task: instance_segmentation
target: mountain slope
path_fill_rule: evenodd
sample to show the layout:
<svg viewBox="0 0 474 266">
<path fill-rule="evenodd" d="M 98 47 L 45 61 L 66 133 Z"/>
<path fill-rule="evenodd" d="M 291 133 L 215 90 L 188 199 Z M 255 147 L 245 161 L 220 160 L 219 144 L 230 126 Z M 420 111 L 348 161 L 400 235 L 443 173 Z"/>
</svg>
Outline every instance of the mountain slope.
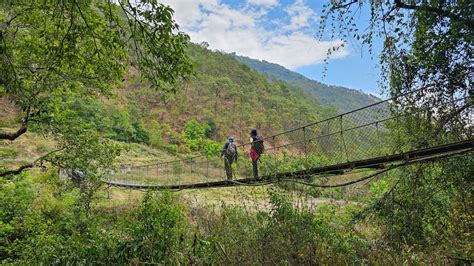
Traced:
<svg viewBox="0 0 474 266">
<path fill-rule="evenodd" d="M 246 141 L 250 128 L 256 127 L 260 129 L 264 135 L 269 135 L 307 123 L 318 120 L 336 113 L 336 109 L 321 104 L 302 89 L 293 89 L 289 83 L 282 81 L 271 82 L 263 75 L 236 60 L 233 56 L 220 52 L 211 51 L 203 48 L 198 45 L 190 44 L 189 52 L 196 66 L 196 75 L 188 81 L 184 83 L 176 95 L 169 95 L 163 98 L 160 93 L 146 88 L 141 84 L 131 79 L 126 89 L 128 103 L 137 106 L 145 124 L 149 124 L 152 119 L 162 125 L 168 132 L 170 142 L 180 143 L 180 137 L 175 132 L 181 132 L 185 124 L 191 119 L 195 119 L 212 127 L 212 138 L 217 141 L 225 140 L 226 135 L 234 135 L 240 140 Z"/>
<path fill-rule="evenodd" d="M 338 86 L 332 86 L 324 84 L 314 80 L 309 79 L 302 75 L 293 71 L 287 69 L 279 65 L 265 61 L 261 61 L 243 56 L 239 56 L 232 54 L 238 61 L 248 66 L 254 70 L 270 78 L 281 80 L 289 83 L 294 87 L 303 89 L 322 104 L 335 106 L 342 112 L 353 110 L 381 100 L 374 96 L 363 93 L 359 91 Z"/>
<path fill-rule="evenodd" d="M 80 116 L 86 125 L 96 129 L 105 137 L 124 142 L 147 143 L 155 147 L 160 148 L 172 145 L 180 152 L 187 153 L 192 145 L 191 150 L 199 150 L 191 144 L 187 136 L 192 135 L 190 131 L 205 131 L 205 138 L 219 143 L 225 141 L 228 136 L 233 135 L 239 143 L 246 142 L 251 128 L 258 128 L 263 136 L 267 136 L 337 114 L 335 107 L 322 105 L 302 89 L 294 89 L 289 83 L 282 81 L 270 81 L 263 75 L 236 60 L 233 56 L 220 52 L 211 51 L 190 43 L 189 53 L 195 64 L 195 75 L 188 80 L 180 83 L 176 94 L 166 94 L 151 88 L 141 80 L 139 73 L 136 69 L 131 68 L 123 85 L 115 89 L 113 98 L 88 99 L 72 96 L 63 103 Z"/>
</svg>

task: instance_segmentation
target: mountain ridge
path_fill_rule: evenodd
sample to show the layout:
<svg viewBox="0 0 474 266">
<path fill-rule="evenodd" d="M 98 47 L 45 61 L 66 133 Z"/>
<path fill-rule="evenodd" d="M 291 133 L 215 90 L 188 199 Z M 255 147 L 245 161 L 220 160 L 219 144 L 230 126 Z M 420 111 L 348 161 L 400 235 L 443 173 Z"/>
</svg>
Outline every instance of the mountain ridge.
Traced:
<svg viewBox="0 0 474 266">
<path fill-rule="evenodd" d="M 246 56 L 241 56 L 234 53 L 230 53 L 238 61 L 248 66 L 252 69 L 262 74 L 271 80 L 272 79 L 276 79 L 284 81 L 290 84 L 295 88 L 301 88 L 308 93 L 322 104 L 325 105 L 332 105 L 342 112 L 346 112 L 380 101 L 381 99 L 371 94 L 367 94 L 358 90 L 347 88 L 342 86 L 328 85 L 315 80 L 310 79 L 301 74 L 286 68 L 280 65 L 263 60 L 254 59 Z"/>
</svg>

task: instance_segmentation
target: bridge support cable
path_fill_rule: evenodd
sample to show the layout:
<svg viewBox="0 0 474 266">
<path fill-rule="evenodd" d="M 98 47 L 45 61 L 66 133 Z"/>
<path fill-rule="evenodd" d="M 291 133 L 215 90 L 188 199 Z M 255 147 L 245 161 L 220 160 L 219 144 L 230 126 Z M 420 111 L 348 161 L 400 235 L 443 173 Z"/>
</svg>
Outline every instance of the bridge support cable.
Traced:
<svg viewBox="0 0 474 266">
<path fill-rule="evenodd" d="M 103 181 L 109 185 L 123 188 L 136 189 L 147 189 L 177 191 L 188 189 L 219 188 L 219 187 L 248 186 L 257 186 L 266 185 L 277 182 L 288 181 L 294 182 L 298 179 L 304 179 L 310 176 L 333 175 L 346 173 L 357 169 L 378 168 L 382 169 L 372 175 L 354 181 L 350 181 L 343 184 L 333 185 L 335 187 L 351 185 L 371 178 L 396 168 L 410 164 L 437 160 L 461 154 L 470 152 L 474 150 L 474 140 L 465 141 L 432 147 L 394 155 L 378 157 L 356 161 L 321 167 L 316 167 L 306 170 L 290 172 L 276 173 L 262 177 L 258 179 L 248 178 L 233 180 L 224 180 L 190 184 L 170 185 L 138 184 L 112 180 Z M 320 185 L 299 181 L 299 183 L 323 188 L 332 186 L 330 185 Z"/>
</svg>

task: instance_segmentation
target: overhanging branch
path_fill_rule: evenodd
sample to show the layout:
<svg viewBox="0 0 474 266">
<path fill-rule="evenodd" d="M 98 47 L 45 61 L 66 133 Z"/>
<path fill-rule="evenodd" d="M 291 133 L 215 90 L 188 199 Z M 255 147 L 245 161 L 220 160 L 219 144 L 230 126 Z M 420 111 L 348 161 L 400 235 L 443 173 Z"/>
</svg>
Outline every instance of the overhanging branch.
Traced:
<svg viewBox="0 0 474 266">
<path fill-rule="evenodd" d="M 13 170 L 9 170 L 0 173 L 0 177 L 5 177 L 7 176 L 20 174 L 21 172 L 27 169 L 32 168 L 39 162 L 43 161 L 47 161 L 47 157 L 54 153 L 64 150 L 67 147 L 62 147 L 62 148 L 51 151 L 42 156 L 35 160 L 31 163 L 21 166 L 18 168 Z M 49 161 L 49 162 L 53 163 L 50 161 Z"/>
<path fill-rule="evenodd" d="M 32 163 L 30 164 L 24 165 L 14 170 L 8 170 L 4 172 L 0 173 L 0 177 L 3 177 L 11 175 L 15 175 L 19 174 L 26 169 L 28 169 L 34 167 L 34 164 Z"/>
<path fill-rule="evenodd" d="M 348 7 L 354 4 L 359 2 L 359 0 L 353 0 L 349 2 L 344 4 L 340 3 L 342 4 L 336 4 L 334 5 L 334 9 L 339 9 Z"/>
<path fill-rule="evenodd" d="M 474 27 L 474 21 L 471 19 L 465 18 L 458 15 L 442 9 L 441 8 L 437 8 L 427 5 L 422 5 L 422 6 L 407 4 L 405 3 L 401 0 L 395 0 L 395 5 L 398 9 L 399 8 L 411 10 L 419 10 L 434 13 L 440 16 L 447 17 L 453 20 L 459 21 L 465 23 L 470 27 Z"/>
<path fill-rule="evenodd" d="M 27 125 L 30 120 L 30 116 L 31 106 L 29 106 L 26 111 L 26 115 L 25 116 L 22 120 L 22 124 L 20 129 L 13 133 L 4 133 L 0 132 L 0 139 L 5 139 L 13 141 L 14 140 L 25 133 L 26 133 L 27 129 Z"/>
<path fill-rule="evenodd" d="M 16 131 L 17 132 L 11 133 L 1 133 L 0 131 L 0 139 L 4 139 L 13 141 L 14 140 L 23 134 L 26 133 L 27 129 L 27 120 L 23 119 L 21 128 Z"/>
</svg>

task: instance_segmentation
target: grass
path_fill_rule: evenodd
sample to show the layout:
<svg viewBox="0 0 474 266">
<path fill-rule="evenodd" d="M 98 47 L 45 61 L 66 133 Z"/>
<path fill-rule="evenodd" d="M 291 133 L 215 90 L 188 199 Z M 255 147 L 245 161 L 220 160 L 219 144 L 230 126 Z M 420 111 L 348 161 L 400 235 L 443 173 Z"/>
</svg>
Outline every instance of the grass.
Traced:
<svg viewBox="0 0 474 266">
<path fill-rule="evenodd" d="M 53 140 L 49 140 L 32 132 L 27 132 L 18 138 L 14 141 L 5 140 L 0 142 L 0 166 L 9 168 L 13 167 L 17 167 L 26 163 L 30 163 L 43 155 L 54 148 L 55 144 Z M 5 132 L 13 131 L 9 129 L 2 128 L 1 130 Z"/>
<path fill-rule="evenodd" d="M 133 143 L 129 144 L 126 144 L 126 149 L 122 151 L 121 155 L 118 159 L 118 164 L 137 165 L 143 165 L 150 164 L 158 162 L 162 162 L 176 160 L 176 157 L 166 152 L 154 149 L 148 146 L 140 144 Z"/>
<path fill-rule="evenodd" d="M 13 158 L 15 158 L 17 154 L 17 150 L 9 148 L 4 147 L 0 147 L 0 159 Z"/>
</svg>

